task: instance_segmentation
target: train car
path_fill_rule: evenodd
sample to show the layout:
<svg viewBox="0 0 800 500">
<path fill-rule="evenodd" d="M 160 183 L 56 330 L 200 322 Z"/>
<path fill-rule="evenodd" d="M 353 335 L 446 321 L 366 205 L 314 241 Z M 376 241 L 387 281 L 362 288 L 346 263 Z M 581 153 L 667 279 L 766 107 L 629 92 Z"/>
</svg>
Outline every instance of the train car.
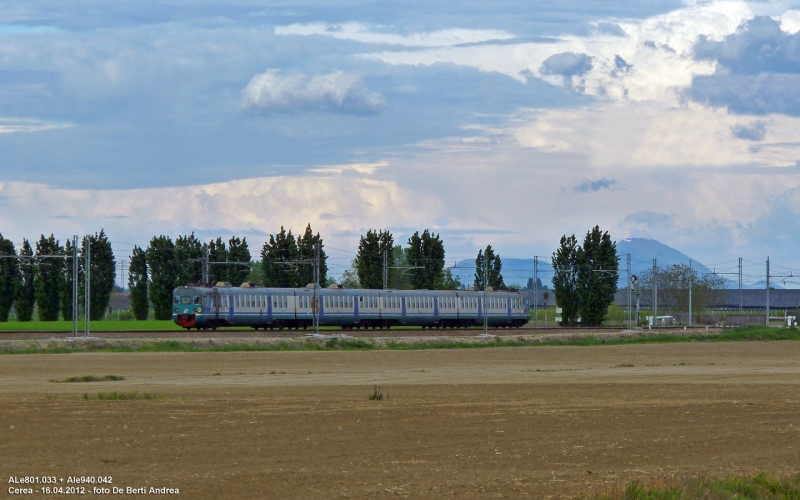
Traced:
<svg viewBox="0 0 800 500">
<path fill-rule="evenodd" d="M 462 328 L 484 324 L 484 314 L 490 327 L 520 327 L 529 321 L 530 307 L 524 295 L 517 292 L 487 291 L 484 305 L 484 292 L 467 290 L 376 290 L 310 287 L 302 288 L 270 288 L 254 287 L 247 283 L 238 288 L 223 283 L 210 287 L 187 286 L 176 288 L 173 293 L 173 321 L 186 329 L 215 329 L 221 327 L 281 328 L 305 329 L 312 326 L 316 309 L 320 326 L 339 326 L 343 328 L 390 328 L 394 326 L 417 326 L 432 328 Z"/>
</svg>

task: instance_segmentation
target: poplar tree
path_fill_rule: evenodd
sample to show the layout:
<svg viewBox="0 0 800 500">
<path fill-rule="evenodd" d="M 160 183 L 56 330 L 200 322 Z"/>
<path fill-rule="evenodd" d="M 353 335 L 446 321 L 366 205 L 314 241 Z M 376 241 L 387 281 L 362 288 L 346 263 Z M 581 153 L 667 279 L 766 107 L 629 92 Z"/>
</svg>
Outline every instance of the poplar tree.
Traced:
<svg viewBox="0 0 800 500">
<path fill-rule="evenodd" d="M 285 288 L 297 286 L 297 273 L 293 268 L 297 264 L 286 264 L 298 259 L 298 251 L 296 242 L 291 230 L 287 232 L 282 225 L 280 232 L 274 235 L 270 235 L 269 241 L 264 244 L 261 252 L 263 279 L 263 283 L 265 287 L 272 287 Z"/>
<path fill-rule="evenodd" d="M 152 238 L 146 252 L 146 257 L 149 275 L 148 289 L 154 312 L 155 319 L 162 320 L 171 319 L 172 302 L 173 290 L 177 287 L 178 273 L 175 256 L 175 246 L 171 239 L 167 236 L 162 235 Z"/>
<path fill-rule="evenodd" d="M 319 233 L 314 234 L 309 223 L 307 226 L 303 235 L 297 238 L 298 255 L 300 259 L 311 261 L 314 257 L 314 245 L 319 244 L 320 253 L 319 254 L 319 284 L 323 285 L 327 280 L 327 256 L 324 247 L 323 241 Z M 301 287 L 313 282 L 314 265 L 302 265 L 298 267 L 298 285 Z"/>
<path fill-rule="evenodd" d="M 408 240 L 406 250 L 406 260 L 410 267 L 415 267 L 409 271 L 412 289 L 434 289 L 443 282 L 444 277 L 443 272 L 445 260 L 445 251 L 443 243 L 438 234 L 433 234 L 427 229 L 420 235 L 417 230 Z"/>
<path fill-rule="evenodd" d="M 474 287 L 478 290 L 483 290 L 484 286 L 484 271 L 486 271 L 487 277 L 486 282 L 488 286 L 494 289 L 500 289 L 505 288 L 504 280 L 502 274 L 502 262 L 500 256 L 496 254 L 489 244 L 485 250 L 479 250 L 475 263 L 476 268 L 475 272 Z"/>
<path fill-rule="evenodd" d="M 228 261 L 228 251 L 225 242 L 219 237 L 214 240 L 210 241 L 208 245 L 209 252 L 208 257 L 213 264 L 209 264 L 209 278 L 212 283 L 229 281 L 228 276 L 228 268 L 226 264 L 220 264 Z"/>
<path fill-rule="evenodd" d="M 251 260 L 251 256 L 246 239 L 246 238 L 239 239 L 238 237 L 232 236 L 228 243 L 228 252 L 227 261 L 232 262 L 232 264 L 227 265 L 227 280 L 234 286 L 240 286 L 247 278 L 250 273 L 249 264 Z"/>
<path fill-rule="evenodd" d="M 148 283 L 147 260 L 145 251 L 138 246 L 134 246 L 131 256 L 129 270 L 128 281 L 128 285 L 130 292 L 131 307 L 134 317 L 138 320 L 146 320 L 149 312 L 148 291 Z"/>
<path fill-rule="evenodd" d="M 10 310 L 14 303 L 17 286 L 19 279 L 19 269 L 18 260 L 16 257 L 16 250 L 12 241 L 4 238 L 0 233 L 0 322 L 7 322 Z"/>
<path fill-rule="evenodd" d="M 578 277 L 578 266 L 582 259 L 582 251 L 574 235 L 567 238 L 564 234 L 561 238 L 559 247 L 552 257 L 552 265 L 554 273 L 552 281 L 557 306 L 561 308 L 562 325 L 570 325 L 574 324 L 580 309 L 580 298 L 577 285 Z"/>
<path fill-rule="evenodd" d="M 601 232 L 599 226 L 595 226 L 585 237 L 578 264 L 577 292 L 579 297 L 579 309 L 582 324 L 586 326 L 600 326 L 603 322 L 609 307 L 613 302 L 617 289 L 619 264 L 616 251 L 616 243 L 612 242 L 608 232 Z"/>
<path fill-rule="evenodd" d="M 72 321 L 73 317 L 73 269 L 74 249 L 71 239 L 67 239 L 64 250 L 65 256 L 63 270 L 63 278 L 61 283 L 60 298 L 60 305 L 62 318 L 66 321 Z M 79 273 L 81 264 L 79 260 Z"/>
<path fill-rule="evenodd" d="M 35 264 L 33 260 L 33 250 L 28 240 L 23 238 L 23 244 L 19 254 L 22 258 L 18 260 L 19 272 L 19 279 L 15 297 L 14 306 L 17 318 L 20 321 L 28 322 L 32 320 L 35 302 Z"/>
<path fill-rule="evenodd" d="M 177 270 L 178 270 L 177 283 L 179 286 L 186 285 L 193 285 L 202 281 L 203 275 L 203 264 L 202 260 L 205 256 L 205 249 L 203 244 L 195 236 L 193 231 L 189 236 L 178 236 L 175 241 L 174 248 Z"/>
<path fill-rule="evenodd" d="M 60 297 L 63 287 L 64 258 L 52 258 L 56 255 L 60 256 L 64 255 L 64 249 L 52 234 L 47 238 L 42 235 L 36 245 L 36 252 L 37 258 L 35 262 L 37 276 L 35 282 L 35 297 L 40 321 L 57 321 L 60 309 Z"/>
<path fill-rule="evenodd" d="M 108 307 L 114 287 L 116 276 L 116 264 L 110 242 L 102 229 L 99 234 L 89 235 L 90 255 L 90 307 L 89 316 L 92 321 L 102 320 Z M 86 237 L 81 250 L 82 259 L 85 263 Z M 85 281 L 85 275 L 81 281 Z"/>
<path fill-rule="evenodd" d="M 358 252 L 355 261 L 355 266 L 360 286 L 365 289 L 383 289 L 384 251 L 386 254 L 386 268 L 394 266 L 394 255 L 392 251 L 394 240 L 392 234 L 388 231 L 382 231 L 368 230 L 366 235 L 362 235 L 359 241 Z"/>
</svg>

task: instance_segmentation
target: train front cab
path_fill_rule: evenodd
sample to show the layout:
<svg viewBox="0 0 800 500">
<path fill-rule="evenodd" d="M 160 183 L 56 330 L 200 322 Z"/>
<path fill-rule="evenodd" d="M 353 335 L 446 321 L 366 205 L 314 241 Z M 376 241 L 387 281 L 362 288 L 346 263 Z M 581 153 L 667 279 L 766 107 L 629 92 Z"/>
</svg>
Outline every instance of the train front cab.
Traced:
<svg viewBox="0 0 800 500">
<path fill-rule="evenodd" d="M 172 313 L 173 321 L 180 326 L 188 329 L 199 326 L 203 321 L 203 303 L 205 295 L 196 289 L 185 287 L 174 289 L 173 296 L 173 309 Z"/>
</svg>

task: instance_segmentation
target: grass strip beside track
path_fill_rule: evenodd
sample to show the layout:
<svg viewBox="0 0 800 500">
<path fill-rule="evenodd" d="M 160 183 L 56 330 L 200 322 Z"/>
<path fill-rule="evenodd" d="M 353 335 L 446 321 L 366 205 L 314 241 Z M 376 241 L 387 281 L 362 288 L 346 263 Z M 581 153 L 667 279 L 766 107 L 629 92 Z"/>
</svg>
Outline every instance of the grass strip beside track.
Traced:
<svg viewBox="0 0 800 500">
<path fill-rule="evenodd" d="M 279 341 L 249 341 L 245 339 L 216 339 L 187 341 L 181 340 L 160 340 L 146 341 L 112 340 L 65 342 L 61 341 L 8 341 L 0 344 L 0 354 L 56 354 L 80 352 L 224 352 L 247 351 L 311 351 L 334 350 L 371 350 L 376 349 L 399 350 L 450 349 L 539 346 L 591 346 L 691 342 L 800 340 L 800 328 L 743 327 L 738 329 L 725 330 L 715 334 L 638 334 L 600 337 L 592 336 L 573 336 L 557 339 L 540 336 L 534 337 L 518 337 L 474 338 L 453 340 L 397 339 L 332 339 L 324 341 L 305 339 L 283 339 Z"/>
<path fill-rule="evenodd" d="M 750 476 L 733 476 L 722 479 L 714 479 L 699 477 L 686 478 L 666 477 L 656 478 L 646 485 L 636 482 L 631 483 L 615 492 L 599 494 L 590 497 L 584 496 L 579 498 L 598 500 L 671 500 L 694 499 L 725 500 L 793 500 L 800 499 L 800 475 L 785 477 L 779 477 L 772 474 L 761 473 Z"/>
<path fill-rule="evenodd" d="M 90 322 L 90 328 L 92 332 L 111 331 L 175 331 L 184 329 L 170 320 L 148 320 L 144 321 L 124 320 L 99 320 Z M 71 321 L 58 320 L 60 321 L 31 321 L 27 322 L 17 321 L 0 322 L 0 332 L 28 332 L 32 331 L 57 332 L 72 332 L 73 325 Z M 80 333 L 84 332 L 85 326 L 83 321 L 78 321 L 78 329 Z"/>
</svg>

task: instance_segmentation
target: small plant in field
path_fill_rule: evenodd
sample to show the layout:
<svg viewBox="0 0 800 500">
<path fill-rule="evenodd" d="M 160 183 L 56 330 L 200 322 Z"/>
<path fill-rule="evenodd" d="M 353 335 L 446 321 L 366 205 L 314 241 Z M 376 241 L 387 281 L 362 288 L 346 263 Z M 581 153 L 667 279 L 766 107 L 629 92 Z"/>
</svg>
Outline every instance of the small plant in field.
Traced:
<svg viewBox="0 0 800 500">
<path fill-rule="evenodd" d="M 220 376 L 222 375 L 221 372 L 216 372 L 211 375 L 213 376 Z"/>
<path fill-rule="evenodd" d="M 632 364 L 620 364 L 618 365 L 617 365 L 613 368 L 631 368 L 635 366 Z"/>
<path fill-rule="evenodd" d="M 102 377 L 99 377 L 91 375 L 83 375 L 85 376 L 71 377 L 62 380 L 52 379 L 51 378 L 50 382 L 59 383 L 70 383 L 93 382 L 118 381 L 125 380 L 124 376 L 112 375 L 106 375 Z"/>
<path fill-rule="evenodd" d="M 384 398 L 380 386 L 374 385 L 373 388 L 373 392 L 369 393 L 368 396 L 368 400 L 383 400 Z M 387 393 L 386 399 L 389 400 L 388 395 Z"/>
<path fill-rule="evenodd" d="M 101 392 L 96 395 L 98 396 L 93 396 L 85 392 L 82 399 L 87 400 L 145 400 L 164 399 L 164 396 L 147 392 L 142 393 L 132 392 L 128 393 L 115 391 L 109 393 Z"/>
<path fill-rule="evenodd" d="M 674 366 L 686 366 L 690 365 L 689 363 L 681 362 L 673 365 Z"/>
</svg>

